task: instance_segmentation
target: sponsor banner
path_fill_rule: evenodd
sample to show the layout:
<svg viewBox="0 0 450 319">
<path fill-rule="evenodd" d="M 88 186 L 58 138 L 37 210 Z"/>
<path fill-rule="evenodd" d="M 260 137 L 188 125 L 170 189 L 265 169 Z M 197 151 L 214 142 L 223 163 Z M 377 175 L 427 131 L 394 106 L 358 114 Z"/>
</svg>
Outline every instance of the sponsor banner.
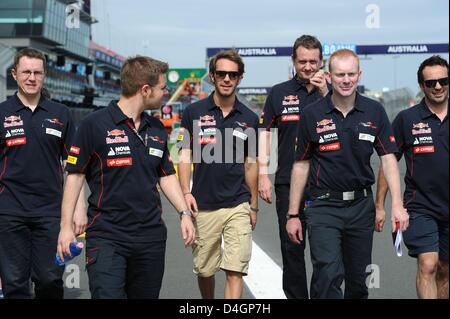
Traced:
<svg viewBox="0 0 450 319">
<path fill-rule="evenodd" d="M 108 159 L 107 162 L 107 166 L 110 167 L 115 167 L 128 166 L 132 166 L 132 162 L 133 162 L 131 157 L 127 157 L 129 158 L 124 158 Z"/>
<path fill-rule="evenodd" d="M 340 142 L 338 142 L 334 143 L 321 145 L 319 146 L 319 150 L 322 152 L 327 152 L 340 150 Z"/>
<path fill-rule="evenodd" d="M 7 140 L 6 139 L 6 144 L 8 147 L 12 147 L 20 145 L 26 145 L 27 143 L 26 137 L 21 137 L 23 138 L 18 138 Z"/>
<path fill-rule="evenodd" d="M 418 146 L 414 147 L 414 154 L 429 153 L 434 153 L 435 151 L 435 150 L 434 146 Z"/>
</svg>

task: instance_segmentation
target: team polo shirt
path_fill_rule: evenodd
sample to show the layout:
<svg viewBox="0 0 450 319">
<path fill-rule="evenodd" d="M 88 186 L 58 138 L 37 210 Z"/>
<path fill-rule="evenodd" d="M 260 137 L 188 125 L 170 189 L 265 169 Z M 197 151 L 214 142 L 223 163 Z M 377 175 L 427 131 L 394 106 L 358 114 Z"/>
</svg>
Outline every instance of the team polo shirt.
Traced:
<svg viewBox="0 0 450 319">
<path fill-rule="evenodd" d="M 0 214 L 28 217 L 60 217 L 64 178 L 63 174 L 62 161 L 66 159 L 69 146 L 74 134 L 74 127 L 69 110 L 66 106 L 50 101 L 42 96 L 34 112 L 23 104 L 16 94 L 0 105 Z"/>
<path fill-rule="evenodd" d="M 145 113 L 141 114 L 141 125 L 135 133 L 133 122 L 121 111 L 116 102 L 112 102 L 107 108 L 90 114 L 80 125 L 71 148 L 66 169 L 69 173 L 78 173 L 85 174 L 91 193 L 89 200 L 87 236 L 93 236 L 122 241 L 147 242 L 162 240 L 166 240 L 166 229 L 161 216 L 162 212 L 160 196 L 157 187 L 160 177 L 167 176 L 175 173 L 169 154 L 167 146 L 167 134 L 161 122 Z"/>
<path fill-rule="evenodd" d="M 260 127 L 269 131 L 273 128 L 277 128 L 278 136 L 278 164 L 275 181 L 275 184 L 290 184 L 291 172 L 295 154 L 295 146 L 298 130 L 298 124 L 300 120 L 300 112 L 305 106 L 314 102 L 322 98 L 318 89 L 314 88 L 312 91 L 308 92 L 305 86 L 300 84 L 295 78 L 276 85 L 272 88 L 267 98 L 263 112 L 260 119 Z"/>
<path fill-rule="evenodd" d="M 400 159 L 404 153 L 407 167 L 405 178 L 404 206 L 410 211 L 419 212 L 432 215 L 442 220 L 448 221 L 449 211 L 449 132 L 448 114 L 441 123 L 441 121 L 427 106 L 423 99 L 420 104 L 400 112 L 392 123 L 399 150 L 396 158 Z"/>
<path fill-rule="evenodd" d="M 221 109 L 214 104 L 213 93 L 206 99 L 197 102 L 187 107 L 183 114 L 178 146 L 192 150 L 194 167 L 192 193 L 200 210 L 214 210 L 224 208 L 234 207 L 244 202 L 248 202 L 251 196 L 249 189 L 245 182 L 245 168 L 244 161 L 247 156 L 256 159 L 257 153 L 258 116 L 244 105 L 237 98 L 233 110 L 224 118 Z"/>
<path fill-rule="evenodd" d="M 370 159 L 374 148 L 379 156 L 395 153 L 397 149 L 392 129 L 386 113 L 382 105 L 375 101 L 360 95 L 357 93 L 354 107 L 344 118 L 341 112 L 335 108 L 332 102 L 330 93 L 323 99 L 305 108 L 302 113 L 302 119 L 299 124 L 298 140 L 296 154 L 296 160 L 310 160 L 310 172 L 309 181 L 312 188 L 316 188 L 335 191 L 344 191 L 360 190 L 371 186 L 375 180 L 370 164 Z"/>
</svg>

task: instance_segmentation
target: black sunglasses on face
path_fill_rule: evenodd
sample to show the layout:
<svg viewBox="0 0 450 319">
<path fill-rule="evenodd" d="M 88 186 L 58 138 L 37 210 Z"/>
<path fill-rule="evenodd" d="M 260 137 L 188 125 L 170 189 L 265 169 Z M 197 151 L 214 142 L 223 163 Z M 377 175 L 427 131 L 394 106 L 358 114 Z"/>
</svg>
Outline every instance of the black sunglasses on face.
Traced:
<svg viewBox="0 0 450 319">
<path fill-rule="evenodd" d="M 229 76 L 230 80 L 234 80 L 238 78 L 241 74 L 239 72 L 235 71 L 221 71 L 217 70 L 216 72 L 215 70 L 215 76 L 220 79 L 222 79 L 226 78 L 227 74 Z"/>
<path fill-rule="evenodd" d="M 424 85 L 428 88 L 435 88 L 436 85 L 439 81 L 440 86 L 445 86 L 449 84 L 449 77 L 445 77 L 445 78 L 436 79 L 424 80 Z"/>
</svg>

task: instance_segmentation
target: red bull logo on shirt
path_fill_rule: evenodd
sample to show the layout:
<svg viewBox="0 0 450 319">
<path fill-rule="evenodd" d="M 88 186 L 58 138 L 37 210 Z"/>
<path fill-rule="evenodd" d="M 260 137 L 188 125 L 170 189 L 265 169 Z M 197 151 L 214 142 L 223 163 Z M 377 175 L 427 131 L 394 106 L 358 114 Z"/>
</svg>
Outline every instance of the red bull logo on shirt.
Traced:
<svg viewBox="0 0 450 319">
<path fill-rule="evenodd" d="M 424 123 L 420 122 L 421 123 L 413 124 L 412 133 L 413 135 L 424 134 L 428 134 L 432 133 L 432 131 L 428 123 Z"/>
<path fill-rule="evenodd" d="M 4 126 L 4 128 L 20 126 L 23 126 L 23 122 L 21 118 L 21 116 L 19 116 L 11 115 L 13 116 L 5 117 Z"/>
<path fill-rule="evenodd" d="M 107 131 L 107 135 L 106 142 L 107 144 L 126 143 L 130 142 L 129 141 L 128 136 L 125 135 L 125 131 L 123 130 L 122 130 L 115 129 L 111 131 Z"/>
<path fill-rule="evenodd" d="M 336 130 L 336 126 L 333 121 L 332 119 L 324 119 L 318 122 L 317 121 L 317 125 L 316 132 L 319 134 L 328 131 Z"/>
<path fill-rule="evenodd" d="M 299 95 L 287 95 L 289 96 L 285 96 L 283 102 L 282 101 L 283 106 L 297 105 L 301 104 L 300 103 L 298 96 Z"/>
</svg>

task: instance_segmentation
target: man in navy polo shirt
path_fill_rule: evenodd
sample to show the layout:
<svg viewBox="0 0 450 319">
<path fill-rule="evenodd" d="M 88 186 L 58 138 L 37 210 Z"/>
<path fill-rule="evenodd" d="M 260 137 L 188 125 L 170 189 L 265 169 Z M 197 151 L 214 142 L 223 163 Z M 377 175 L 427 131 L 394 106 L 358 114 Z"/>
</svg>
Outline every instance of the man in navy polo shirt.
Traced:
<svg viewBox="0 0 450 319">
<path fill-rule="evenodd" d="M 225 298 L 241 298 L 243 289 L 243 276 L 247 274 L 251 255 L 252 231 L 256 225 L 256 214 L 258 210 L 258 200 L 257 187 L 258 169 L 256 160 L 258 116 L 236 99 L 235 91 L 242 78 L 244 67 L 241 57 L 233 50 L 219 52 L 210 62 L 210 77 L 215 86 L 215 90 L 208 98 L 188 106 L 183 115 L 179 140 L 182 147 L 180 154 L 179 175 L 182 188 L 187 203 L 194 212 L 197 237 L 193 248 L 194 262 L 194 271 L 198 277 L 198 282 L 202 297 L 206 299 L 214 298 L 215 273 L 221 269 L 226 271 Z M 193 187 L 190 191 L 191 162 L 194 164 Z M 224 246 L 222 254 L 221 248 L 222 237 Z"/>
<path fill-rule="evenodd" d="M 425 96 L 423 100 L 417 105 L 399 113 L 393 123 L 393 127 L 399 150 L 397 156 L 399 161 L 404 153 L 407 169 L 405 180 L 406 187 L 403 200 L 410 217 L 410 226 L 403 235 L 405 243 L 409 250 L 409 255 L 418 259 L 418 268 L 416 280 L 418 298 L 435 298 L 448 299 L 448 280 L 449 276 L 448 263 L 449 226 L 449 139 L 448 107 L 449 81 L 448 77 L 449 67 L 448 62 L 439 56 L 432 56 L 421 63 L 418 72 L 418 83 Z M 378 177 L 377 199 L 377 214 L 385 216 L 384 205 L 388 186 L 381 170 Z"/>
<path fill-rule="evenodd" d="M 146 57 L 135 57 L 127 60 L 122 67 L 121 74 L 122 96 L 118 102 L 112 101 L 109 106 L 88 116 L 80 125 L 70 151 L 67 169 L 69 174 L 64 192 L 62 207 L 61 231 L 58 243 L 58 254 L 70 255 L 69 244 L 75 240 L 71 222 L 76 201 L 85 177 L 92 193 L 89 199 L 86 257 L 86 261 L 91 294 L 94 299 L 128 299 L 158 298 L 163 279 L 167 231 L 162 217 L 161 201 L 157 186 L 157 182 L 169 200 L 180 213 L 182 235 L 186 245 L 191 245 L 195 238 L 195 230 L 170 158 L 167 145 L 167 134 L 161 122 L 145 113 L 145 109 L 154 109 L 160 106 L 164 95 L 167 89 L 165 75 L 168 69 L 168 64 Z"/>
<path fill-rule="evenodd" d="M 283 263 L 283 290 L 288 299 L 308 299 L 308 294 L 306 272 L 304 256 L 305 243 L 304 241 L 299 245 L 292 242 L 286 231 L 286 216 L 289 204 L 289 186 L 292 166 L 294 161 L 295 145 L 300 117 L 300 111 L 307 105 L 318 100 L 328 93 L 328 88 L 324 72 L 319 70 L 323 66 L 322 45 L 318 39 L 309 35 L 303 35 L 294 42 L 292 59 L 296 73 L 293 79 L 274 86 L 271 90 L 266 102 L 260 121 L 260 126 L 268 131 L 260 133 L 259 174 L 259 193 L 262 199 L 272 204 L 272 186 L 269 176 L 270 141 L 272 128 L 277 128 L 278 138 L 278 165 L 275 180 L 276 206 Z M 307 228 L 303 228 L 303 237 Z M 304 223 L 303 213 L 300 217 Z M 303 210 L 302 206 L 299 213 Z"/>
<path fill-rule="evenodd" d="M 58 267 L 54 258 L 59 229 L 61 204 L 64 180 L 62 162 L 67 156 L 70 143 L 74 133 L 74 127 L 68 108 L 47 99 L 41 94 L 45 77 L 46 65 L 45 55 L 35 49 L 27 48 L 16 53 L 12 75 L 18 86 L 18 92 L 0 106 L 0 270 L 5 298 L 16 298 L 27 299 L 32 297 L 29 281 L 30 277 L 35 284 L 35 298 L 63 298 L 63 287 L 62 276 L 64 268 Z M 81 197 L 80 204 L 77 208 L 76 218 L 85 216 L 83 197 Z"/>
<path fill-rule="evenodd" d="M 375 222 L 375 210 L 371 188 L 375 178 L 369 161 L 374 147 L 380 157 L 382 165 L 388 176 L 387 181 L 392 191 L 393 203 L 392 212 L 394 219 L 399 221 L 403 231 L 408 225 L 408 217 L 401 202 L 399 173 L 396 159 L 393 153 L 397 150 L 391 128 L 386 113 L 380 104 L 358 94 L 356 90 L 361 75 L 358 56 L 350 50 L 338 50 L 329 57 L 329 76 L 333 91 L 325 98 L 305 108 L 299 126 L 296 156 L 292 172 L 289 213 L 287 231 L 292 241 L 299 243 L 303 238 L 301 221 L 297 217 L 301 198 L 309 176 L 310 182 L 310 196 L 314 201 L 305 210 L 313 268 L 310 294 L 312 298 L 342 298 L 341 285 L 345 278 L 345 298 L 367 298 L 366 269 L 371 263 L 372 241 Z"/>
</svg>

